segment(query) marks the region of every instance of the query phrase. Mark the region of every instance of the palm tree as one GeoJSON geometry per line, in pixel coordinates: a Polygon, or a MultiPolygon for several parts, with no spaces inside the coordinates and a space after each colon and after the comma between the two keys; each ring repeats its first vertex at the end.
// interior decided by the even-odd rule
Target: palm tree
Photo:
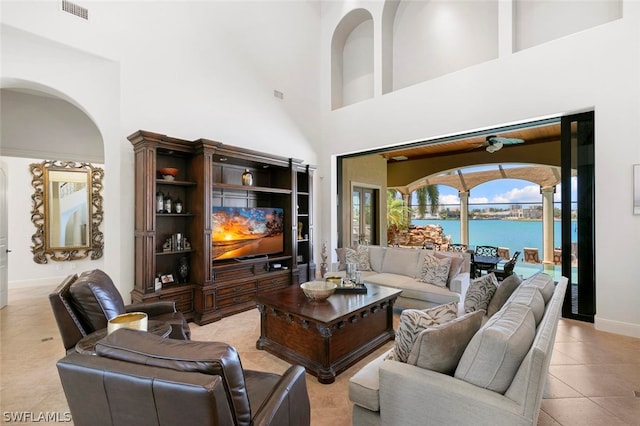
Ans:
{"type": "Polygon", "coordinates": [[[388,229],[394,232],[407,228],[409,223],[409,207],[405,205],[403,199],[397,197],[398,192],[394,189],[389,189],[387,192],[387,217],[388,229]]]}
{"type": "Polygon", "coordinates": [[[436,214],[439,203],[439,190],[437,185],[426,185],[419,188],[415,191],[417,195],[418,207],[418,215],[422,218],[426,214],[427,204],[429,205],[429,210],[431,214],[436,214]]]}

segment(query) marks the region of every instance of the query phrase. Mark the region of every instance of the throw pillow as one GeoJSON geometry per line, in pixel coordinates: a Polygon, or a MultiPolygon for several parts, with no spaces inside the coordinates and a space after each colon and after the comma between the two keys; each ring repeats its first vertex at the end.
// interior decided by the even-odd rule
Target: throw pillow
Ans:
{"type": "Polygon", "coordinates": [[[497,280],[494,274],[492,273],[473,280],[472,281],[465,296],[464,307],[465,312],[470,312],[478,310],[483,310],[487,311],[488,305],[490,301],[497,289],[497,280]]]}
{"type": "Polygon", "coordinates": [[[487,311],[487,315],[490,319],[497,311],[499,311],[514,291],[520,284],[522,280],[518,275],[512,274],[506,278],[499,284],[495,293],[488,304],[487,311]]]}
{"type": "Polygon", "coordinates": [[[348,248],[336,248],[335,250],[337,255],[338,261],[338,271],[342,271],[346,269],[346,250],[348,250],[348,248]]]}
{"type": "Polygon", "coordinates": [[[449,272],[448,281],[449,282],[455,277],[461,273],[464,261],[464,257],[462,253],[450,252],[434,251],[434,255],[438,258],[442,259],[445,258],[451,258],[451,264],[449,272]]]}
{"type": "Polygon", "coordinates": [[[523,282],[523,286],[532,286],[538,288],[542,295],[544,299],[545,304],[549,302],[555,290],[555,284],[551,276],[543,272],[539,272],[529,278],[523,282]]]}
{"type": "Polygon", "coordinates": [[[442,287],[446,287],[451,263],[451,258],[439,259],[432,255],[426,253],[421,272],[418,281],[427,283],[442,287]]]}
{"type": "Polygon", "coordinates": [[[407,309],[403,310],[400,316],[398,328],[396,332],[394,349],[384,358],[402,362],[406,362],[418,334],[423,330],[430,326],[442,324],[454,319],[457,317],[457,302],[453,302],[425,310],[407,309]]]}
{"type": "Polygon", "coordinates": [[[475,311],[456,318],[446,323],[426,328],[418,335],[406,363],[445,374],[453,375],[466,347],[472,338],[479,329],[484,315],[482,311],[475,311]]]}
{"type": "Polygon", "coordinates": [[[346,263],[356,263],[358,271],[371,271],[371,267],[369,259],[369,250],[367,246],[358,246],[356,250],[352,249],[345,249],[345,259],[346,263]]]}
{"type": "Polygon", "coordinates": [[[536,328],[534,318],[530,308],[524,305],[509,303],[506,307],[493,316],[473,337],[466,348],[455,372],[455,377],[478,386],[504,394],[511,384],[535,337],[536,328]]]}

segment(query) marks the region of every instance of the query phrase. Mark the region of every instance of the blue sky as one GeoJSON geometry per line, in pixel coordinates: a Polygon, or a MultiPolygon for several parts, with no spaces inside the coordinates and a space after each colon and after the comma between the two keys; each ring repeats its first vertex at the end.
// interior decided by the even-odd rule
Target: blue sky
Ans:
{"type": "MultiPolygon", "coordinates": [[[[542,198],[539,185],[535,184],[531,182],[517,179],[499,179],[482,184],[471,189],[469,201],[470,204],[503,203],[507,204],[528,203],[542,203],[542,198]]],[[[454,206],[459,205],[458,190],[449,186],[439,185],[440,199],[440,204],[445,205],[450,204],[454,206]]],[[[554,197],[554,201],[560,201],[561,197],[561,185],[557,185],[554,197]]],[[[490,168],[495,169],[495,165],[494,166],[482,167],[466,168],[465,171],[474,171],[485,170],[490,168]]],[[[575,200],[576,186],[575,177],[572,181],[572,191],[573,197],[575,200]]]]}

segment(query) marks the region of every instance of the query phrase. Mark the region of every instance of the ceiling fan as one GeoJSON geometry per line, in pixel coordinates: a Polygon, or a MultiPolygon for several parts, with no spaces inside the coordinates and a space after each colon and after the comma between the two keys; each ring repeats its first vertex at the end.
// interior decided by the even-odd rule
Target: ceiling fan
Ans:
{"type": "Polygon", "coordinates": [[[487,143],[486,150],[487,152],[492,153],[499,151],[504,145],[509,145],[525,143],[523,139],[515,138],[509,138],[501,137],[494,135],[490,135],[485,138],[487,143]]]}

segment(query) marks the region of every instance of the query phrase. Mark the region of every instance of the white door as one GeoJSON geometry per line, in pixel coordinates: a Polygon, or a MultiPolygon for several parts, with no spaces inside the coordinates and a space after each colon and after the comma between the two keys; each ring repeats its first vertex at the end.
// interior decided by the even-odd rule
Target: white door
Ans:
{"type": "Polygon", "coordinates": [[[8,236],[7,213],[6,179],[5,170],[0,167],[0,309],[7,305],[8,301],[8,236]]]}

